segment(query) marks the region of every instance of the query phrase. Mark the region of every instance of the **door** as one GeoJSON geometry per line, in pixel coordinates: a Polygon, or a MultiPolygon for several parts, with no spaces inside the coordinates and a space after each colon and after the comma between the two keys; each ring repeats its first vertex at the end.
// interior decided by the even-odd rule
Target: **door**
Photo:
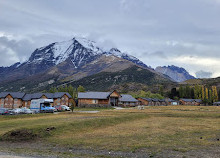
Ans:
{"type": "Polygon", "coordinates": [[[112,97],[111,96],[110,101],[111,106],[118,106],[118,98],[114,97],[112,97]]]}

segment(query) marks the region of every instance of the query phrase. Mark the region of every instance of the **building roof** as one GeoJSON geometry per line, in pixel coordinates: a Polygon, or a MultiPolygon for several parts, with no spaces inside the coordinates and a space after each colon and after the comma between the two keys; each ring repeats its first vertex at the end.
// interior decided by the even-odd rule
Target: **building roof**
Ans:
{"type": "Polygon", "coordinates": [[[201,103],[203,101],[200,99],[195,99],[194,98],[195,102],[201,103]]]}
{"type": "Polygon", "coordinates": [[[196,102],[201,103],[203,101],[200,99],[189,99],[181,98],[180,100],[184,101],[185,102],[196,102]]]}
{"type": "Polygon", "coordinates": [[[130,95],[126,94],[122,94],[121,96],[123,97],[119,98],[119,101],[124,102],[138,102],[138,100],[137,100],[130,95]]]}
{"type": "Polygon", "coordinates": [[[78,99],[108,99],[109,95],[113,92],[79,92],[78,95],[78,99]]]}
{"type": "Polygon", "coordinates": [[[21,92],[1,92],[0,94],[0,98],[4,98],[8,95],[10,95],[15,99],[22,99],[24,97],[25,93],[21,92]]]}
{"type": "Polygon", "coordinates": [[[70,98],[72,98],[70,94],[65,92],[48,93],[39,93],[27,94],[19,92],[1,92],[0,94],[0,98],[4,98],[8,95],[10,94],[14,99],[24,99],[22,100],[27,101],[33,99],[39,99],[44,95],[49,99],[60,98],[64,95],[66,95],[70,98]]]}
{"type": "Polygon", "coordinates": [[[150,102],[151,100],[152,102],[152,98],[140,98],[142,99],[150,102]]]}
{"type": "Polygon", "coordinates": [[[66,95],[70,98],[72,98],[72,97],[69,93],[63,92],[57,92],[53,94],[53,98],[60,98],[65,95],[66,95]]]}
{"type": "Polygon", "coordinates": [[[195,100],[193,99],[189,99],[181,98],[180,100],[184,101],[185,102],[193,102],[195,100]]]}
{"type": "MultiPolygon", "coordinates": [[[[111,92],[79,92],[78,95],[78,99],[108,99],[110,95],[114,92],[115,92],[115,90],[111,92]]],[[[118,93],[117,90],[116,92],[118,93]]],[[[120,96],[121,98],[121,95],[120,96]]]]}
{"type": "Polygon", "coordinates": [[[217,105],[215,104],[220,104],[220,102],[215,102],[212,104],[217,105]]]}

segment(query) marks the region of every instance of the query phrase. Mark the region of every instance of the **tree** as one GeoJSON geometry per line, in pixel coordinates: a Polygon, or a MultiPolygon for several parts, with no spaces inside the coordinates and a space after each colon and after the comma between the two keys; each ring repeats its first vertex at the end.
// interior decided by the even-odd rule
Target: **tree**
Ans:
{"type": "Polygon", "coordinates": [[[179,89],[179,97],[182,98],[184,97],[184,90],[182,86],[182,84],[179,89]]]}
{"type": "Polygon", "coordinates": [[[79,87],[77,89],[78,92],[85,92],[85,88],[83,86],[79,85],[79,87]]]}
{"type": "Polygon", "coordinates": [[[178,90],[177,92],[176,88],[172,88],[171,91],[170,98],[174,99],[172,98],[177,97],[179,96],[178,90]]]}
{"type": "Polygon", "coordinates": [[[204,91],[204,86],[202,86],[202,100],[205,100],[205,91],[204,93],[205,89],[204,91]]]}
{"type": "Polygon", "coordinates": [[[161,96],[164,96],[164,87],[162,86],[160,86],[159,93],[161,96]]]}
{"type": "Polygon", "coordinates": [[[185,95],[186,93],[185,97],[187,98],[191,98],[191,90],[188,84],[185,89],[185,95]]]}
{"type": "Polygon", "coordinates": [[[76,106],[76,101],[75,103],[74,99],[71,99],[71,107],[70,108],[72,112],[73,112],[73,111],[76,106]]]}

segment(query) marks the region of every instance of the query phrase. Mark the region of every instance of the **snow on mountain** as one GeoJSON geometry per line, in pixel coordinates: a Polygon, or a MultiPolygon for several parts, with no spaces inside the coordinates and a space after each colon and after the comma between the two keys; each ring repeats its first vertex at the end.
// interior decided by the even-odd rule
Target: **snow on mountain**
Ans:
{"type": "Polygon", "coordinates": [[[91,61],[97,57],[103,55],[108,55],[106,56],[112,55],[132,62],[138,65],[142,66],[147,67],[145,64],[138,59],[133,56],[126,54],[128,53],[123,53],[119,50],[117,48],[113,48],[108,51],[104,51],[93,41],[83,38],[73,38],[73,39],[66,41],[53,43],[47,46],[39,48],[34,51],[29,59],[26,63],[29,64],[48,64],[49,66],[53,66],[58,65],[63,62],[69,59],[71,61],[75,68],[77,68],[91,61]]]}

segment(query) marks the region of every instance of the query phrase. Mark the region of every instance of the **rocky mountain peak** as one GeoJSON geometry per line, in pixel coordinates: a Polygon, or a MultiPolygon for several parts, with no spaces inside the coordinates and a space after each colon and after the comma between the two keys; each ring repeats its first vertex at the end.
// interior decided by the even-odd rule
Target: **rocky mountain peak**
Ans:
{"type": "Polygon", "coordinates": [[[187,72],[184,68],[175,66],[173,65],[169,66],[165,66],[161,67],[161,66],[158,67],[154,70],[156,71],[163,74],[168,76],[174,80],[174,81],[178,82],[182,82],[189,79],[194,79],[196,78],[188,73],[190,72],[187,72]]]}

